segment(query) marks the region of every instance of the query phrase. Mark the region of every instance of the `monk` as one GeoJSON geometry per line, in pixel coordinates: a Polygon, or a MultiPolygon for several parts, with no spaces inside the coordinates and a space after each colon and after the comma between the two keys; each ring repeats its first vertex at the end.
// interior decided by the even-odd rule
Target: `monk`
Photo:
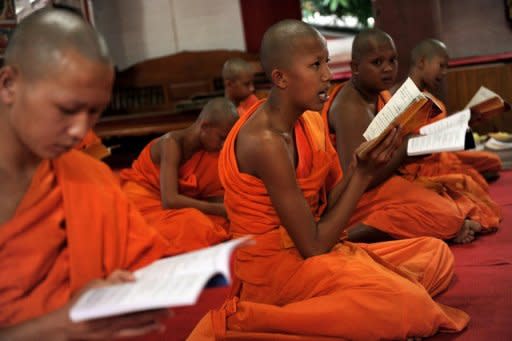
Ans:
{"type": "Polygon", "coordinates": [[[422,238],[371,244],[355,244],[340,240],[353,210],[368,185],[390,158],[400,141],[398,129],[391,129],[382,141],[376,140],[365,143],[355,152],[352,164],[342,181],[336,153],[328,138],[321,118],[317,112],[328,98],[327,92],[332,75],[328,67],[328,53],[325,39],[314,28],[300,21],[286,20],[273,25],[264,35],[260,52],[263,67],[273,84],[267,101],[251,110],[237,122],[228,136],[219,159],[219,171],[225,190],[225,203],[234,236],[252,234],[256,243],[236,253],[234,264],[237,283],[233,295],[222,308],[205,315],[188,340],[393,340],[434,335],[438,331],[459,331],[467,325],[468,317],[464,312],[435,303],[430,296],[445,290],[452,277],[453,257],[445,242],[433,238],[422,238]]]}
{"type": "MultiPolygon", "coordinates": [[[[386,238],[387,235],[397,239],[424,236],[429,236],[460,243],[470,243],[483,228],[495,228],[499,223],[498,206],[492,202],[487,193],[476,184],[469,177],[461,175],[466,191],[463,197],[455,184],[449,183],[449,188],[432,180],[413,181],[400,176],[397,172],[399,167],[415,159],[408,159],[406,153],[407,139],[405,139],[389,164],[383,167],[359,202],[349,222],[349,239],[355,241],[371,241],[386,238]]],[[[353,42],[351,68],[353,77],[344,85],[337,85],[330,91],[331,97],[322,110],[322,115],[333,136],[343,171],[347,173],[351,160],[351,156],[363,139],[363,133],[374,117],[390,96],[387,90],[394,84],[397,71],[397,54],[393,41],[389,35],[377,29],[369,29],[358,34],[353,42]]]]}
{"type": "Polygon", "coordinates": [[[166,313],[160,312],[147,312],[80,323],[74,323],[69,320],[69,308],[87,287],[135,280],[130,272],[115,269],[133,270],[165,255],[169,246],[159,234],[146,225],[143,219],[120,190],[107,166],[72,148],[83,139],[109,101],[114,73],[105,43],[89,24],[68,11],[44,9],[29,16],[18,25],[5,52],[5,64],[0,70],[0,205],[0,340],[36,340],[107,339],[122,336],[140,335],[162,327],[159,321],[166,313]]]}
{"type": "Polygon", "coordinates": [[[188,128],[170,132],[150,142],[142,151],[130,169],[124,170],[120,173],[122,188],[142,214],[148,224],[152,225],[171,244],[173,255],[219,243],[228,239],[226,214],[223,202],[223,191],[218,174],[218,154],[229,131],[238,117],[236,109],[232,103],[225,98],[216,98],[208,102],[202,110],[197,120],[188,128]]]}
{"type": "Polygon", "coordinates": [[[257,102],[258,102],[258,98],[254,93],[255,90],[254,85],[254,72],[250,64],[242,58],[231,58],[226,61],[223,66],[222,73],[225,91],[225,97],[232,101],[236,106],[240,116],[241,116],[257,102]]]}
{"type": "MultiPolygon", "coordinates": [[[[501,161],[498,155],[494,153],[483,151],[463,151],[451,153],[439,153],[424,159],[414,167],[409,167],[408,171],[410,171],[418,175],[433,175],[451,173],[458,169],[463,172],[469,173],[475,180],[482,185],[484,189],[487,189],[487,184],[484,179],[476,174],[475,170],[484,175],[486,179],[496,179],[499,175],[502,165],[501,161]]],[[[421,91],[428,93],[432,96],[432,92],[436,92],[447,72],[449,57],[445,44],[438,40],[432,39],[427,39],[420,42],[411,52],[411,66],[409,76],[415,83],[421,91]]],[[[440,100],[436,99],[442,110],[441,114],[432,119],[432,122],[444,118],[448,115],[445,104],[440,100]]]]}

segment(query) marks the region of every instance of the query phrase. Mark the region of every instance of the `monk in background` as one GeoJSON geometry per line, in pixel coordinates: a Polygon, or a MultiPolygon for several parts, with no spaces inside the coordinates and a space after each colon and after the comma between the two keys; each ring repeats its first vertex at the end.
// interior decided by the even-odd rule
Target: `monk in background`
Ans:
{"type": "MultiPolygon", "coordinates": [[[[371,241],[388,235],[394,238],[407,238],[423,236],[430,236],[459,243],[470,243],[483,228],[495,228],[500,220],[499,209],[484,190],[469,177],[461,175],[466,187],[471,187],[462,193],[452,185],[448,190],[440,181],[421,179],[414,181],[405,178],[398,173],[399,167],[415,160],[406,156],[407,137],[391,160],[372,181],[367,191],[360,201],[349,222],[349,239],[355,241],[371,241]]],[[[391,96],[387,90],[394,84],[397,72],[397,55],[394,43],[390,36],[376,28],[360,32],[353,41],[351,66],[352,70],[352,78],[345,84],[336,85],[330,90],[331,97],[322,110],[322,115],[331,132],[343,171],[347,172],[354,152],[364,140],[363,133],[374,117],[391,96]]]]}
{"type": "Polygon", "coordinates": [[[232,101],[236,106],[240,116],[241,116],[257,102],[258,102],[258,98],[254,93],[255,90],[254,85],[254,72],[250,64],[246,61],[240,58],[231,58],[224,63],[222,73],[225,91],[225,97],[232,101]]]}
{"type": "Polygon", "coordinates": [[[117,337],[138,335],[163,328],[159,321],[168,313],[151,311],[73,324],[69,319],[70,308],[85,288],[135,280],[130,272],[115,269],[135,270],[167,254],[169,245],[159,234],[148,226],[120,189],[107,166],[73,149],[92,127],[110,100],[114,75],[113,66],[102,38],[78,16],[63,10],[44,9],[31,14],[17,26],[5,53],[5,64],[0,71],[0,217],[0,340],[32,340],[109,339],[117,337]]]}
{"type": "Polygon", "coordinates": [[[139,210],[148,223],[170,242],[174,254],[185,252],[216,244],[229,239],[228,226],[223,200],[223,191],[218,174],[218,154],[230,129],[238,118],[236,107],[226,98],[216,98],[208,102],[202,110],[197,120],[188,128],[170,132],[150,142],[142,151],[130,169],[123,170],[120,174],[123,190],[139,210]]]}
{"type": "MultiPolygon", "coordinates": [[[[463,172],[470,174],[485,190],[488,187],[486,181],[476,173],[478,172],[484,175],[488,179],[496,179],[499,175],[502,165],[501,161],[498,155],[494,153],[483,151],[459,151],[461,152],[442,153],[438,153],[423,159],[415,164],[405,168],[405,170],[410,177],[426,175],[425,176],[463,172]]],[[[443,79],[447,73],[449,57],[445,44],[438,40],[432,39],[426,39],[418,44],[411,52],[411,66],[409,76],[420,90],[427,93],[432,96],[432,92],[436,92],[439,88],[443,79]]],[[[442,108],[442,113],[434,117],[431,122],[447,117],[446,107],[442,101],[436,98],[438,105],[442,108]]]]}
{"type": "Polygon", "coordinates": [[[236,279],[233,295],[222,308],[206,315],[191,334],[189,340],[390,340],[430,336],[439,331],[460,332],[468,322],[468,316],[460,310],[438,304],[430,297],[448,288],[453,272],[453,257],[445,242],[431,237],[371,244],[355,244],[340,240],[357,202],[372,180],[389,160],[399,142],[399,129],[390,129],[384,139],[365,142],[354,154],[353,160],[342,181],[337,156],[318,113],[306,110],[320,111],[328,97],[327,93],[332,74],[328,66],[328,53],[325,40],[318,31],[302,21],[286,20],[273,25],[264,35],[260,53],[263,67],[273,85],[267,101],[253,108],[237,122],[228,136],[219,158],[219,172],[225,191],[225,203],[234,236],[254,235],[255,244],[236,251],[234,263],[236,279]]]}

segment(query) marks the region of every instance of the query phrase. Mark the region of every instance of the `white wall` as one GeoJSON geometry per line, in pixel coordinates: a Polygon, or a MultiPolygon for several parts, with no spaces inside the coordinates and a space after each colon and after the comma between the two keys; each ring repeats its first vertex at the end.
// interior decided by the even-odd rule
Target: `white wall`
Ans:
{"type": "Polygon", "coordinates": [[[140,61],[167,55],[186,50],[199,50],[228,49],[245,50],[245,45],[239,0],[92,0],[96,27],[105,37],[109,46],[114,60],[119,69],[123,69],[140,61]]]}

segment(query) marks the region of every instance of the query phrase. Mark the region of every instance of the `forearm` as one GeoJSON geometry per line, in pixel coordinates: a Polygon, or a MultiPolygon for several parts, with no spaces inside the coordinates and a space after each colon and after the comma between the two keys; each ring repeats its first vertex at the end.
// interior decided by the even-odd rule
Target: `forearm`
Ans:
{"type": "Polygon", "coordinates": [[[396,151],[391,159],[386,166],[381,168],[380,170],[373,179],[367,188],[370,189],[376,187],[388,179],[395,174],[396,170],[404,163],[407,157],[407,141],[398,149],[396,151]]]}
{"type": "Polygon", "coordinates": [[[179,194],[173,197],[170,197],[162,201],[162,207],[166,209],[195,208],[206,214],[217,215],[224,215],[224,211],[225,212],[223,203],[205,201],[189,197],[184,195],[179,194]]]}
{"type": "Polygon", "coordinates": [[[59,311],[55,311],[55,312],[12,326],[0,329],[0,340],[21,341],[32,341],[45,340],[64,341],[69,339],[66,337],[65,328],[58,322],[60,320],[55,316],[62,313],[59,311]]]}
{"type": "Polygon", "coordinates": [[[317,231],[316,240],[323,252],[328,252],[336,243],[339,239],[355,209],[360,198],[365,191],[370,181],[370,177],[358,172],[354,172],[346,186],[345,190],[332,207],[320,220],[317,225],[317,231]]]}
{"type": "Polygon", "coordinates": [[[347,171],[345,171],[342,178],[329,193],[328,198],[328,203],[327,212],[329,211],[344,194],[348,185],[349,184],[353,174],[353,167],[348,167],[347,171]]]}

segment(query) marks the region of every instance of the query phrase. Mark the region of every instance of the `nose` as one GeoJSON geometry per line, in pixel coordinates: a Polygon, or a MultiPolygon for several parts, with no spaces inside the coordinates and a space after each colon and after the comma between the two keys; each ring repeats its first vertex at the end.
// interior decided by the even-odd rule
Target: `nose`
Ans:
{"type": "Polygon", "coordinates": [[[393,63],[384,63],[384,66],[383,71],[386,72],[392,72],[395,66],[393,63]]]}
{"type": "Polygon", "coordinates": [[[325,71],[324,71],[322,80],[325,81],[331,81],[333,77],[333,74],[330,68],[326,63],[325,65],[325,71]]]}
{"type": "Polygon", "coordinates": [[[250,92],[253,93],[255,90],[254,84],[252,82],[249,87],[250,92]]]}
{"type": "Polygon", "coordinates": [[[77,143],[82,140],[85,135],[86,135],[87,131],[90,127],[90,117],[86,111],[84,111],[71,116],[71,122],[67,131],[68,135],[73,139],[73,143],[77,143]]]}

